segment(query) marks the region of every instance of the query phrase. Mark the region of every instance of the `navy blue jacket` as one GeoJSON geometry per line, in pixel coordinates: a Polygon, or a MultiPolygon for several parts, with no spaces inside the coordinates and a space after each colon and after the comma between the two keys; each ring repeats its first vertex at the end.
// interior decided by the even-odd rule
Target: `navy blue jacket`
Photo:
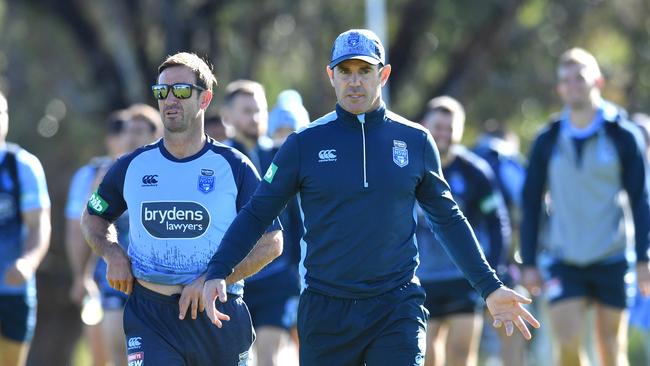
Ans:
{"type": "Polygon", "coordinates": [[[281,148],[252,198],[234,220],[209,264],[207,279],[226,278],[237,264],[246,256],[269,224],[290,198],[297,194],[304,219],[306,252],[303,264],[306,270],[305,283],[309,290],[336,297],[349,298],[365,298],[378,295],[414,280],[418,259],[417,245],[414,238],[416,223],[414,207],[416,200],[424,210],[446,249],[468,279],[484,298],[502,285],[487,262],[466,219],[458,207],[442,174],[438,151],[430,134],[422,127],[386,110],[384,106],[370,113],[354,115],[337,106],[335,110],[290,136],[281,148]]]}

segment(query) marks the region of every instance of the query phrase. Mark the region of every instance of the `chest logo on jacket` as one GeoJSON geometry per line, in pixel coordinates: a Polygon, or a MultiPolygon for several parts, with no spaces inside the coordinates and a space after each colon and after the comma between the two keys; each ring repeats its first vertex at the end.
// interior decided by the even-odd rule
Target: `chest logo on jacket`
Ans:
{"type": "Polygon", "coordinates": [[[393,148],[393,161],[397,166],[401,167],[405,167],[409,163],[409,159],[407,145],[405,142],[397,140],[393,140],[394,145],[393,148]]]}
{"type": "Polygon", "coordinates": [[[318,155],[319,159],[318,161],[319,163],[324,162],[332,162],[337,161],[337,157],[336,150],[334,149],[325,149],[327,150],[323,150],[319,151],[318,155]]]}

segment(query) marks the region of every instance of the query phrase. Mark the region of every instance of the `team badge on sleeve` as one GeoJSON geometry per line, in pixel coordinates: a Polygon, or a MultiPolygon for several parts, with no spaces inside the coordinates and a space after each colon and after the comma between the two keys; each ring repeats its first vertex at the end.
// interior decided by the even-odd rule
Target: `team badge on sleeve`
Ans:
{"type": "Polygon", "coordinates": [[[405,142],[397,140],[393,140],[394,145],[393,148],[393,161],[397,166],[401,167],[405,167],[409,163],[409,159],[407,145],[405,142]]]}
{"type": "Polygon", "coordinates": [[[269,183],[272,183],[272,181],[278,168],[274,163],[271,163],[266,173],[263,178],[263,179],[269,183]]]}
{"type": "Polygon", "coordinates": [[[95,191],[91,196],[88,202],[88,207],[91,209],[96,213],[101,214],[103,213],[107,210],[109,206],[107,202],[95,191]]]}
{"type": "Polygon", "coordinates": [[[206,194],[214,190],[215,186],[215,180],[214,171],[210,169],[201,169],[201,174],[198,178],[198,190],[206,194]]]}

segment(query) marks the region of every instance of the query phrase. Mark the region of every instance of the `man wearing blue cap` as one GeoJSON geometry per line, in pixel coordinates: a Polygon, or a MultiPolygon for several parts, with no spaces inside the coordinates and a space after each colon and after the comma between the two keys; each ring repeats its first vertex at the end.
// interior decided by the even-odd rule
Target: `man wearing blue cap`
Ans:
{"type": "MultiPolygon", "coordinates": [[[[326,69],[337,97],[336,109],[289,137],[276,155],[255,194],[234,220],[209,264],[203,292],[205,304],[213,304],[216,297],[222,302],[227,300],[224,280],[247,254],[267,226],[290,198],[297,194],[304,220],[303,253],[301,268],[305,286],[301,295],[298,313],[301,365],[422,365],[424,360],[427,313],[423,306],[425,295],[415,274],[418,258],[415,231],[414,204],[418,202],[443,245],[474,287],[485,298],[496,327],[504,325],[509,336],[516,326],[527,340],[531,337],[525,321],[538,328],[539,322],[520,305],[532,301],[504,287],[487,263],[469,224],[452,198],[449,187],[443,177],[438,152],[431,136],[426,129],[387,110],[381,98],[381,87],[387,82],[391,69],[385,62],[383,46],[375,34],[367,30],[350,30],[338,36],[332,49],[331,60],[326,69]]],[[[221,327],[228,317],[211,305],[205,308],[215,325],[221,327]]]]}

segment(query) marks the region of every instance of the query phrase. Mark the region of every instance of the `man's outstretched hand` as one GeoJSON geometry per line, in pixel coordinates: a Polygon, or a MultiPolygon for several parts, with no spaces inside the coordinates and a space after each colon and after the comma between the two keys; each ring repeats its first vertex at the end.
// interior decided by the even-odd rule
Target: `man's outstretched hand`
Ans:
{"type": "Polygon", "coordinates": [[[494,319],[493,326],[500,329],[505,324],[506,335],[511,336],[514,331],[514,326],[517,327],[526,340],[531,340],[531,334],[526,324],[526,321],[535,328],[539,328],[540,324],[536,318],[521,305],[533,303],[531,299],[525,297],[506,287],[501,287],[493,292],[487,297],[486,302],[489,311],[494,319]]]}
{"type": "Polygon", "coordinates": [[[229,321],[230,317],[227,315],[222,313],[217,310],[215,302],[218,296],[220,302],[224,303],[227,301],[226,284],[225,279],[212,279],[204,283],[202,295],[204,305],[208,316],[214,325],[220,328],[223,326],[222,321],[229,321]]]}

